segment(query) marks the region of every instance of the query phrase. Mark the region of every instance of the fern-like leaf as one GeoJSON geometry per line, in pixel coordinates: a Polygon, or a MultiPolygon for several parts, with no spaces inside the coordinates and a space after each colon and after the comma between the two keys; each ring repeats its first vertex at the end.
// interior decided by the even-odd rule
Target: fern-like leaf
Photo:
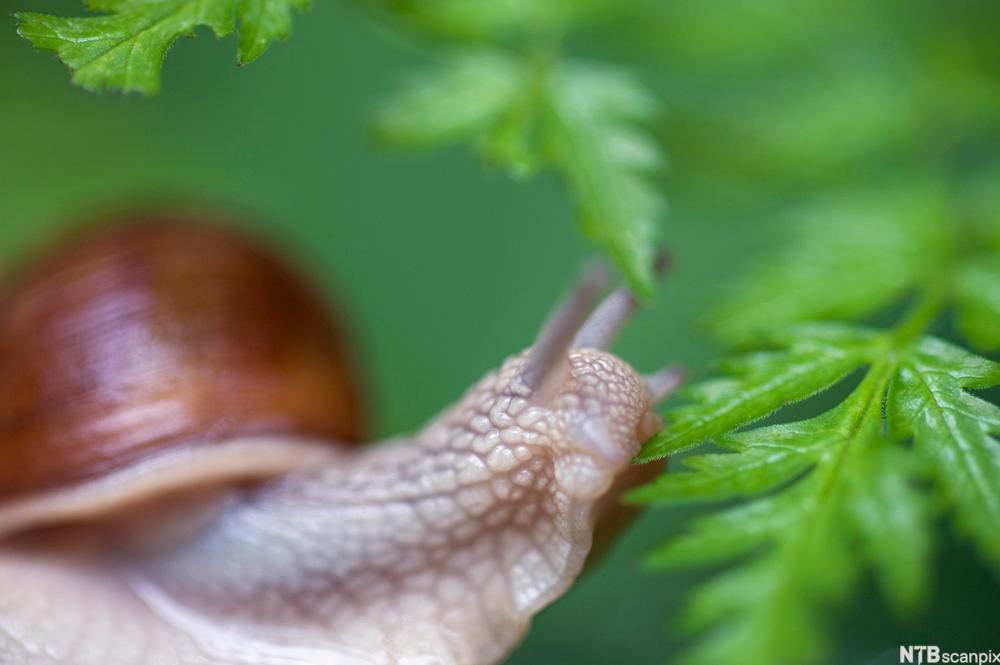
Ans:
{"type": "Polygon", "coordinates": [[[656,189],[648,181],[648,173],[658,167],[660,159],[656,144],[637,127],[656,109],[652,98],[627,72],[591,65],[567,65],[556,70],[548,80],[548,105],[550,116],[546,135],[555,163],[566,179],[577,201],[582,229],[587,236],[606,251],[638,294],[647,298],[652,295],[652,272],[657,217],[662,211],[663,203],[656,189]]]}
{"type": "MultiPolygon", "coordinates": [[[[692,628],[712,628],[712,635],[689,655],[687,662],[694,664],[736,661],[753,665],[814,662],[823,652],[822,608],[842,595],[858,573],[858,559],[851,556],[844,518],[854,503],[851,465],[865,454],[865,449],[880,445],[878,386],[884,383],[883,373],[872,373],[840,407],[807,421],[760,428],[728,437],[730,444],[738,447],[731,465],[743,467],[745,476],[762,480],[749,493],[758,495],[780,484],[791,483],[785,490],[746,506],[739,506],[696,522],[691,532],[674,540],[650,558],[657,564],[697,563],[730,560],[749,551],[761,551],[759,556],[721,576],[695,594],[686,619],[692,628]],[[774,447],[782,451],[780,462],[772,467],[760,464],[758,452],[774,447]],[[790,633],[787,620],[797,621],[796,630],[790,633]]],[[[666,491],[672,482],[687,487],[684,477],[704,474],[700,471],[667,475],[657,484],[666,491]]]]}
{"type": "Polygon", "coordinates": [[[652,272],[657,220],[664,206],[648,176],[660,163],[659,147],[643,130],[643,124],[656,109],[651,97],[628,72],[594,64],[567,62],[553,64],[495,50],[469,49],[454,53],[441,64],[414,77],[384,108],[378,123],[380,134],[395,144],[424,146],[460,140],[471,142],[487,160],[522,178],[547,165],[561,173],[576,201],[582,232],[610,256],[635,292],[642,297],[652,296],[652,272]]]}
{"type": "MultiPolygon", "coordinates": [[[[762,360],[729,365],[735,377],[711,381],[693,391],[697,401],[667,414],[667,432],[675,423],[677,440],[686,445],[711,435],[727,452],[688,456],[684,470],[668,473],[629,495],[630,501],[647,504],[751,499],[694,521],[689,531],[650,554],[649,563],[655,566],[696,565],[743,560],[696,592],[687,613],[687,626],[708,632],[689,654],[686,662],[695,665],[729,662],[763,665],[799,664],[820,661],[826,652],[825,616],[831,607],[848,599],[862,570],[873,570],[886,597],[901,612],[914,611],[925,597],[930,571],[930,498],[918,480],[933,475],[953,504],[955,518],[1000,570],[1000,444],[993,438],[1000,429],[1000,409],[965,392],[1000,383],[1000,366],[933,337],[909,340],[910,323],[886,334],[838,326],[812,326],[788,332],[790,341],[803,336],[803,330],[824,331],[814,356],[839,359],[842,364],[821,379],[782,393],[784,371],[794,376],[810,365],[802,342],[788,341],[789,350],[746,356],[762,360]],[[862,381],[844,401],[829,411],[807,420],[753,428],[723,435],[780,406],[780,397],[801,396],[864,363],[869,364],[862,381]],[[915,440],[914,448],[898,447],[886,434],[915,440]]],[[[646,446],[670,450],[669,434],[662,434],[646,446]]]]}

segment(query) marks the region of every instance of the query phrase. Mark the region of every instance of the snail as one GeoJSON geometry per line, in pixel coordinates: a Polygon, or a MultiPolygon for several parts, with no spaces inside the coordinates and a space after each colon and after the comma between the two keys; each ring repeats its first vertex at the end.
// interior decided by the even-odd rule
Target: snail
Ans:
{"type": "Polygon", "coordinates": [[[13,280],[0,298],[0,663],[7,665],[489,665],[500,661],[523,639],[533,615],[565,592],[584,567],[594,534],[615,520],[618,491],[650,473],[630,464],[642,441],[662,426],[652,407],[676,387],[680,375],[669,368],[644,377],[606,350],[636,304],[626,289],[613,290],[599,304],[604,278],[600,271],[587,273],[526,351],[511,356],[416,433],[373,445],[357,446],[365,429],[361,391],[343,335],[293,272],[252,241],[216,226],[165,218],[103,227],[77,239],[13,280]]]}

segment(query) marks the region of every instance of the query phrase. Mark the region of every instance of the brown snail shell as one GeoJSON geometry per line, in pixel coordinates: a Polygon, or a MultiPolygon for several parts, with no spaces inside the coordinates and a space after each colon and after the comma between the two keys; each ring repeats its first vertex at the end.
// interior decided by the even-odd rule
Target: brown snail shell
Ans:
{"type": "Polygon", "coordinates": [[[322,303],[276,258],[243,237],[195,222],[159,217],[136,224],[115,224],[66,246],[32,269],[17,276],[0,295],[0,499],[11,499],[79,483],[180,447],[205,446],[239,437],[279,433],[338,442],[359,440],[363,429],[361,399],[350,353],[322,303]]]}

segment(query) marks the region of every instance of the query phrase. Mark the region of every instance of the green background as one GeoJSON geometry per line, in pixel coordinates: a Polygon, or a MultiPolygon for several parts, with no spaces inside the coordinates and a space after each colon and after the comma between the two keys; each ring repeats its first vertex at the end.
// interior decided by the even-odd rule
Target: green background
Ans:
{"type": "MultiPolygon", "coordinates": [[[[402,155],[377,144],[369,124],[372,112],[407,69],[423,61],[427,50],[418,38],[327,0],[319,0],[309,15],[297,19],[295,36],[247,68],[235,68],[234,41],[219,42],[206,34],[180,43],[167,57],[162,94],[155,99],[89,94],[71,87],[63,65],[17,38],[10,17],[0,37],[0,259],[13,266],[77,224],[135,206],[216,212],[246,225],[298,260],[348,319],[368,385],[374,430],[380,436],[413,429],[454,399],[484,371],[529,343],[541,321],[592,251],[579,239],[567,195],[553,176],[520,184],[484,167],[464,148],[402,155]]],[[[669,16],[657,14],[639,31],[621,35],[610,23],[594,39],[603,54],[640,66],[645,79],[666,101],[660,133],[671,161],[661,178],[671,206],[662,235],[676,262],[655,303],[636,317],[616,349],[642,370],[680,361],[702,376],[719,353],[697,324],[720,288],[778,244],[777,212],[814,180],[850,182],[872,168],[856,162],[852,148],[873,143],[893,155],[908,144],[901,128],[918,122],[905,94],[855,75],[840,103],[798,134],[794,122],[765,112],[745,114],[738,134],[721,118],[701,113],[701,102],[723,89],[750,108],[763,95],[787,94],[803,82],[790,73],[800,40],[757,34],[751,16],[715,16],[691,2],[678,2],[669,16]],[[772,75],[761,89],[741,70],[763,64],[772,75]],[[709,62],[704,77],[673,63],[709,62]],[[740,66],[711,68],[726,57],[740,66]],[[758,53],[756,62],[741,62],[747,53],[758,53]]],[[[669,663],[684,643],[674,624],[687,589],[705,574],[642,572],[641,553],[678,529],[691,510],[648,513],[566,597],[544,612],[510,663],[669,663]]],[[[944,531],[934,595],[924,616],[893,621],[870,583],[835,623],[836,663],[895,663],[898,644],[937,644],[956,651],[1000,646],[1000,598],[994,576],[944,531]]],[[[835,39],[838,29],[855,25],[848,10],[824,3],[825,12],[791,17],[835,39]]],[[[18,7],[73,15],[81,10],[75,2],[44,2],[18,7]]],[[[878,34],[879,27],[860,24],[851,41],[878,34]]],[[[881,60],[863,62],[858,71],[882,73],[881,60]]]]}

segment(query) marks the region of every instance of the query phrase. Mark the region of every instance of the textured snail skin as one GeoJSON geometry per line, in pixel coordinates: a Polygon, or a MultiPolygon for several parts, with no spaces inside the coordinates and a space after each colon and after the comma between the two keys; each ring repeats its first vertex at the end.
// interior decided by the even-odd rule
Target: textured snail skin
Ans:
{"type": "Polygon", "coordinates": [[[507,360],[415,435],[365,447],[312,446],[302,436],[239,436],[197,449],[181,447],[160,458],[117,469],[82,490],[0,505],[0,663],[10,665],[491,665],[500,662],[523,637],[533,615],[567,590],[581,570],[591,548],[595,523],[615,505],[615,490],[636,476],[630,460],[661,423],[651,409],[669,383],[640,377],[629,365],[600,348],[623,317],[625,298],[612,296],[577,335],[586,297],[553,318],[532,348],[507,360]],[[279,470],[271,480],[250,485],[205,482],[255,465],[279,470]],[[134,497],[155,480],[174,490],[156,502],[135,504],[134,497]],[[22,530],[23,524],[48,524],[54,510],[60,519],[88,517],[65,527],[22,530]],[[133,497],[128,511],[105,515],[116,496],[133,497]],[[57,513],[59,500],[66,506],[90,505],[88,511],[57,513]],[[191,488],[176,480],[179,473],[201,475],[191,488]]]}

